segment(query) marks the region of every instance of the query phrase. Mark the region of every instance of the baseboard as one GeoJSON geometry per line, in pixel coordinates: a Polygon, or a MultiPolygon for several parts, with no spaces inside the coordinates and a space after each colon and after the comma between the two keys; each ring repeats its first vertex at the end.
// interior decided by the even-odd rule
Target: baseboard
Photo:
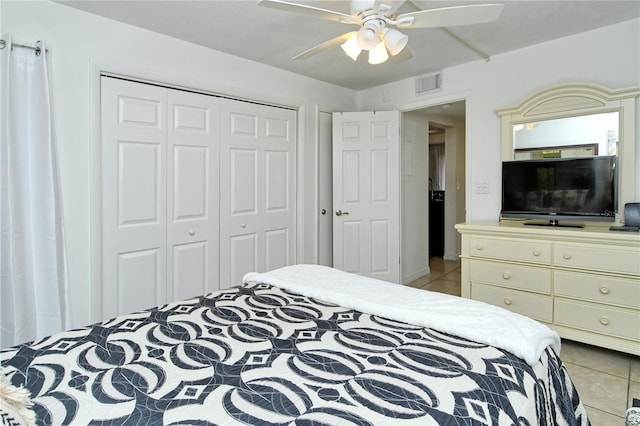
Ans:
{"type": "Polygon", "coordinates": [[[403,277],[403,282],[402,280],[403,285],[405,285],[421,277],[430,273],[430,269],[428,266],[427,268],[416,272],[408,276],[403,277]]]}

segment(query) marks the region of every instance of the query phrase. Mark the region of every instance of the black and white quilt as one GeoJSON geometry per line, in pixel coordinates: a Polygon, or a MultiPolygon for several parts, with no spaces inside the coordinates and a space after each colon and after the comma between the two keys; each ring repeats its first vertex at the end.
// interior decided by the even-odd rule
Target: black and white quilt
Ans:
{"type": "Polygon", "coordinates": [[[545,349],[534,366],[505,350],[438,331],[327,303],[267,284],[251,282],[238,287],[128,315],[85,328],[64,332],[39,341],[0,351],[1,369],[14,386],[25,386],[30,392],[39,424],[224,425],[228,424],[311,425],[404,425],[560,425],[589,424],[584,409],[563,365],[551,348],[545,349]]]}

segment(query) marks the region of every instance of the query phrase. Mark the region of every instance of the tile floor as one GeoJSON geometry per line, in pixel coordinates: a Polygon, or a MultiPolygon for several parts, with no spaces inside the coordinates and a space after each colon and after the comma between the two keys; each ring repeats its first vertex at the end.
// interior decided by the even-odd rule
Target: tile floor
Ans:
{"type": "MultiPolygon", "coordinates": [[[[561,358],[568,371],[586,408],[593,426],[624,425],[625,410],[632,405],[633,398],[640,399],[640,357],[566,340],[562,340],[561,358]]],[[[410,286],[460,296],[460,262],[445,260],[441,258],[431,258],[430,263],[430,274],[423,276],[408,284],[410,286]]]]}

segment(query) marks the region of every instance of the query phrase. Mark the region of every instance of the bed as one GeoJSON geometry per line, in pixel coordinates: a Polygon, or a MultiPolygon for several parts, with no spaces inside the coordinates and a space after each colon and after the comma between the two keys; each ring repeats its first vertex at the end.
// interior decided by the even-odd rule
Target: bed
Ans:
{"type": "Polygon", "coordinates": [[[262,274],[248,273],[241,286],[131,314],[0,351],[1,370],[12,386],[28,389],[38,424],[111,424],[224,425],[229,424],[326,425],[589,425],[585,409],[557,353],[561,348],[557,334],[533,320],[479,302],[378,281],[317,265],[296,265],[262,274]]]}

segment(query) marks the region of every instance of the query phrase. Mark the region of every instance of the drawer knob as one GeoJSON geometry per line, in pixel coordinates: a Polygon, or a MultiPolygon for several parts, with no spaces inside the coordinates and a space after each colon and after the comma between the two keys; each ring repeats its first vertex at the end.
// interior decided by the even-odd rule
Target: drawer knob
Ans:
{"type": "Polygon", "coordinates": [[[609,292],[609,291],[608,287],[604,286],[602,286],[601,288],[600,286],[600,290],[599,288],[601,294],[608,294],[609,292]]]}
{"type": "Polygon", "coordinates": [[[533,251],[533,255],[537,257],[538,257],[543,253],[539,250],[537,249],[533,251]]]}
{"type": "Polygon", "coordinates": [[[609,317],[603,316],[601,317],[600,317],[599,321],[601,324],[606,326],[609,325],[610,322],[608,318],[609,317]]]}
{"type": "Polygon", "coordinates": [[[482,251],[484,248],[484,246],[479,244],[477,246],[476,244],[476,248],[478,251],[482,251]]]}
{"type": "Polygon", "coordinates": [[[502,274],[503,279],[507,280],[510,279],[511,275],[510,272],[506,271],[502,274]]]}
{"type": "Polygon", "coordinates": [[[568,260],[572,258],[572,255],[569,253],[564,253],[563,256],[564,259],[568,260]]]}
{"type": "Polygon", "coordinates": [[[504,302],[507,305],[511,305],[512,303],[512,301],[510,297],[505,297],[504,302]]]}

